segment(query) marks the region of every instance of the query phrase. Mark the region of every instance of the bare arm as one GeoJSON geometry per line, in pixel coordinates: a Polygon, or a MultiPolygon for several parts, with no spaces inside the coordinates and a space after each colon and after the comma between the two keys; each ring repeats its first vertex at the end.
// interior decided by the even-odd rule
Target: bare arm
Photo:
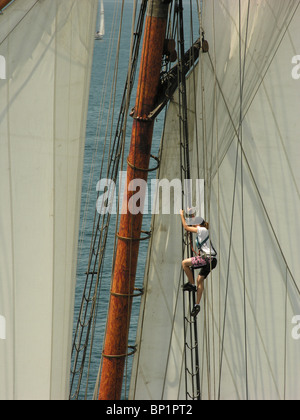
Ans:
{"type": "Polygon", "coordinates": [[[184,212],[182,209],[180,212],[182,224],[185,230],[189,232],[196,233],[197,233],[197,227],[189,226],[187,224],[184,217],[184,212]]]}

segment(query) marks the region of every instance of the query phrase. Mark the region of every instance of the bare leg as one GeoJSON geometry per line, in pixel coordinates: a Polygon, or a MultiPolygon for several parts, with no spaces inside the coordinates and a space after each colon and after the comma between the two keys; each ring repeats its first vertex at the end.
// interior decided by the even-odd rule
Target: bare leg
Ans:
{"type": "Polygon", "coordinates": [[[187,276],[189,281],[193,286],[194,284],[194,279],[192,271],[190,268],[192,265],[192,263],[191,258],[187,259],[182,261],[182,265],[183,269],[187,276]]]}
{"type": "Polygon", "coordinates": [[[197,279],[197,300],[196,304],[199,305],[201,300],[204,289],[204,283],[205,277],[199,275],[197,279]]]}

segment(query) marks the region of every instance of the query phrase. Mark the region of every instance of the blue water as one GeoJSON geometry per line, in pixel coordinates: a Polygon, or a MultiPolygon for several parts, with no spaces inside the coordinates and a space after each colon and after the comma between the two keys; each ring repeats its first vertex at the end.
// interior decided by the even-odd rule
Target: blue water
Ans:
{"type": "MultiPolygon", "coordinates": [[[[103,41],[95,41],[87,126],[82,194],[80,238],[78,256],[77,281],[75,302],[74,325],[76,325],[86,278],[85,273],[87,269],[97,197],[96,186],[99,180],[106,133],[108,142],[110,137],[110,131],[114,135],[125,84],[128,67],[131,33],[133,5],[133,0],[126,0],[123,17],[115,101],[113,111],[109,114],[116,54],[122,2],[118,1],[104,0],[106,33],[103,41]],[[90,172],[93,167],[93,174],[90,172]]],[[[111,274],[111,263],[115,233],[115,219],[113,216],[108,236],[106,253],[103,273],[94,342],[94,351],[91,359],[90,374],[88,385],[87,398],[92,399],[95,384],[100,362],[106,322],[107,306],[109,297],[111,274]]],[[[142,241],[140,245],[139,262],[136,280],[136,287],[142,287],[147,251],[147,241],[142,241]]],[[[162,113],[156,121],[153,139],[152,153],[158,156],[163,124],[164,114],[162,113]]],[[[134,344],[139,311],[140,297],[133,301],[129,346],[134,344]]],[[[128,154],[132,122],[129,118],[127,130],[125,160],[128,154]]],[[[123,398],[127,398],[130,374],[131,360],[128,361],[127,382],[124,386],[124,393],[123,398]]],[[[151,214],[146,214],[143,221],[143,229],[150,230],[151,214]]],[[[85,399],[85,385],[83,381],[79,399],[85,399]]],[[[149,172],[149,180],[156,176],[155,172],[149,172]]],[[[134,106],[135,96],[135,90],[132,95],[132,107],[134,106]]],[[[185,1],[187,7],[190,1],[185,1]]]]}

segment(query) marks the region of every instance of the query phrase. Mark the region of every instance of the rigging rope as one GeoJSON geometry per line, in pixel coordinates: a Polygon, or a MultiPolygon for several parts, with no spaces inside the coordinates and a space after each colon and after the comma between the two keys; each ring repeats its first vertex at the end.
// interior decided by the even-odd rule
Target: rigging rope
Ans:
{"type": "MultiPolygon", "coordinates": [[[[80,352],[82,352],[79,371],[78,383],[74,395],[78,399],[85,362],[88,345],[90,338],[91,327],[93,323],[96,312],[96,305],[97,293],[101,288],[101,272],[100,268],[104,259],[104,246],[101,246],[101,241],[106,239],[108,228],[108,224],[104,225],[105,221],[105,215],[102,219],[102,227],[101,224],[101,216],[95,211],[93,232],[91,242],[90,254],[87,272],[86,273],[86,282],[76,329],[74,337],[74,341],[72,355],[75,349],[74,367],[71,373],[72,374],[70,398],[73,398],[72,393],[73,384],[78,371],[76,367],[79,362],[79,358],[80,352]],[[81,344],[83,338],[85,339],[85,344],[81,344]],[[86,334],[83,332],[87,326],[86,334]],[[80,344],[76,345],[76,339],[80,344]],[[83,316],[84,322],[80,321],[83,316]],[[99,269],[97,269],[97,265],[99,265],[99,269]],[[91,308],[89,308],[89,304],[91,304],[91,308]],[[86,293],[88,294],[86,298],[86,293]]],[[[110,109],[112,102],[112,98],[114,94],[115,81],[112,86],[110,98],[110,109]]],[[[115,25],[117,13],[117,9],[115,6],[114,18],[114,28],[118,27],[115,25]]],[[[105,152],[107,132],[106,130],[103,157],[106,153],[105,152]]],[[[100,178],[102,177],[103,163],[103,158],[100,173],[100,178]]],[[[116,75],[117,64],[118,60],[116,60],[114,75],[116,75]]],[[[119,37],[118,44],[118,50],[119,52],[120,39],[119,37]]],[[[90,358],[92,351],[92,346],[90,346],[90,358]]],[[[107,121],[109,120],[110,112],[109,113],[107,121]]],[[[98,124],[97,131],[99,126],[98,124]]]]}
{"type": "MultiPolygon", "coordinates": [[[[235,165],[234,186],[232,209],[231,227],[229,236],[230,240],[228,261],[225,300],[227,302],[229,279],[229,269],[230,265],[233,231],[233,223],[234,203],[237,192],[236,184],[238,155],[240,150],[241,158],[240,156],[241,166],[240,172],[241,180],[241,193],[243,226],[242,231],[242,242],[243,246],[242,255],[242,273],[241,277],[243,282],[244,305],[244,339],[246,380],[245,381],[245,392],[247,399],[249,392],[248,387],[247,358],[248,360],[247,349],[247,313],[246,298],[249,298],[247,291],[245,268],[245,240],[244,217],[244,169],[246,166],[255,187],[264,212],[274,238],[285,264],[287,273],[286,282],[288,273],[299,295],[299,289],[285,257],[266,207],[245,153],[243,146],[243,135],[242,128],[243,120],[254,98],[252,98],[251,103],[245,109],[243,97],[246,56],[248,32],[250,2],[248,1],[245,42],[244,48],[245,48],[243,57],[241,45],[242,44],[241,11],[241,3],[239,0],[239,50],[240,72],[240,118],[238,130],[235,127],[226,100],[219,82],[217,78],[217,72],[216,53],[214,64],[210,55],[210,62],[213,72],[215,80],[215,86],[218,88],[225,105],[234,130],[237,141],[236,161],[235,165]]],[[[220,372],[218,396],[220,399],[220,392],[223,356],[224,350],[224,340],[226,316],[226,303],[225,304],[223,323],[222,337],[221,341],[222,343],[221,355],[220,372]]],[[[218,213],[220,218],[219,188],[217,190],[218,213]]],[[[219,173],[220,162],[218,162],[217,168],[217,185],[219,186],[219,173]]],[[[276,50],[279,48],[284,35],[283,35],[276,50]]],[[[218,118],[215,118],[217,128],[218,126],[218,118]]],[[[289,23],[285,29],[284,34],[288,29],[289,23]]],[[[205,120],[205,115],[203,111],[203,120],[205,120]]],[[[214,21],[214,13],[213,16],[213,25],[215,25],[214,21]]],[[[272,62],[276,52],[270,61],[272,62]]],[[[255,96],[259,88],[259,86],[254,95],[255,96]]],[[[216,156],[219,158],[219,151],[216,156]]],[[[215,35],[215,26],[213,32],[215,35]]],[[[268,71],[266,70],[264,77],[268,71]]],[[[268,68],[271,64],[270,62],[268,68]]]]}
{"type": "MultiPolygon", "coordinates": [[[[178,52],[179,70],[178,74],[179,98],[179,124],[180,140],[181,162],[181,182],[186,179],[191,180],[190,158],[189,145],[188,115],[186,81],[186,77],[184,74],[184,55],[185,53],[184,44],[183,7],[182,0],[180,0],[176,7],[177,17],[177,38],[178,52]]],[[[191,310],[195,303],[195,293],[192,297],[189,292],[189,304],[187,310],[185,304],[185,294],[183,293],[184,338],[185,342],[184,346],[185,374],[186,399],[201,399],[200,382],[200,372],[197,321],[196,317],[192,322],[190,316],[191,310]],[[191,371],[188,367],[187,350],[190,350],[190,357],[191,371]],[[191,384],[192,390],[190,394],[188,384],[191,384]],[[188,309],[188,315],[185,314],[188,309]],[[187,334],[187,325],[189,331],[187,334]],[[187,341],[189,336],[189,342],[187,341]]],[[[183,199],[183,208],[192,206],[191,200],[192,196],[192,192],[190,189],[190,183],[188,180],[187,191],[187,202],[183,199]]],[[[187,255],[189,256],[192,251],[192,247],[187,247],[187,255]]],[[[192,234],[187,233],[188,236],[192,234]]],[[[183,258],[184,260],[184,251],[183,258]]]]}
{"type": "MultiPolygon", "coordinates": [[[[213,176],[212,151],[216,146],[217,154],[217,189],[219,245],[220,251],[220,228],[221,222],[219,169],[221,164],[219,141],[217,90],[220,94],[221,98],[225,105],[229,120],[234,130],[234,138],[237,142],[236,147],[234,178],[229,239],[226,280],[225,303],[223,317],[221,322],[221,312],[220,285],[219,289],[219,320],[217,324],[221,326],[219,333],[214,326],[215,321],[214,312],[214,296],[213,283],[210,288],[211,296],[205,293],[205,315],[203,333],[203,348],[201,374],[201,390],[203,389],[204,373],[204,364],[206,360],[206,370],[207,384],[209,399],[213,395],[221,398],[221,385],[223,369],[223,360],[226,356],[225,345],[225,335],[227,319],[227,308],[230,285],[230,270],[232,256],[234,252],[233,245],[234,214],[238,195],[237,183],[239,174],[241,189],[240,193],[242,212],[242,250],[241,275],[243,289],[244,343],[245,377],[245,395],[249,398],[248,381],[248,355],[247,330],[248,326],[247,299],[250,301],[247,290],[245,253],[244,184],[245,169],[248,169],[250,178],[253,182],[266,219],[266,224],[270,227],[272,234],[286,267],[285,284],[286,293],[285,298],[286,306],[284,311],[287,315],[288,283],[288,276],[292,280],[299,295],[299,289],[284,254],[274,227],[265,205],[249,163],[243,145],[243,120],[257,92],[256,91],[247,109],[244,103],[244,88],[247,42],[248,44],[248,28],[250,8],[250,1],[248,0],[248,6],[244,47],[244,55],[242,48],[241,0],[239,0],[239,70],[240,84],[239,123],[236,129],[234,121],[221,86],[217,77],[217,59],[214,53],[214,59],[209,55],[210,64],[214,75],[214,104],[215,116],[214,121],[216,137],[211,139],[211,146],[208,142],[206,127],[207,112],[203,95],[202,108],[203,124],[202,122],[203,138],[204,174],[207,180],[206,191],[206,201],[207,205],[205,218],[210,221],[211,217],[212,185],[213,176]],[[219,362],[217,358],[217,352],[215,348],[219,343],[219,362]],[[218,344],[215,339],[216,334],[219,340],[218,344]],[[240,161],[240,173],[238,164],[240,161]],[[217,373],[217,363],[219,368],[217,373]]],[[[188,138],[188,134],[184,125],[187,116],[181,115],[180,136],[188,138]]],[[[187,174],[190,163],[184,155],[181,163],[183,175],[187,174]]],[[[181,93],[179,97],[179,109],[185,108],[183,96],[185,93],[181,83],[181,93]]],[[[169,30],[176,34],[175,18],[172,25],[169,21],[169,30]]],[[[194,387],[191,394],[187,389],[186,396],[193,399],[196,395],[194,387]]],[[[198,176],[200,171],[198,143],[196,141],[198,169],[198,176]]],[[[185,371],[193,378],[198,372],[193,369],[185,371]]],[[[183,155],[189,152],[188,144],[184,144],[182,149],[183,155]]],[[[196,137],[198,140],[197,112],[195,114],[196,137]]],[[[172,327],[172,336],[175,325],[175,308],[172,327]]],[[[188,345],[185,350],[194,350],[194,345],[188,345]]],[[[86,327],[86,322],[82,319],[79,326],[86,327]]],[[[257,324],[258,337],[262,334],[257,324]]],[[[76,345],[76,350],[82,350],[81,345],[76,345]]],[[[163,398],[166,383],[164,382],[162,393],[163,398]]],[[[120,153],[124,156],[124,148],[120,148],[120,153]]],[[[215,21],[213,21],[213,32],[215,35],[215,21]]],[[[88,294],[85,301],[92,301],[88,294]]],[[[103,219],[101,230],[105,230],[103,219]]],[[[96,255],[100,247],[95,251],[93,245],[93,251],[96,255]]],[[[170,337],[169,353],[171,352],[171,339],[170,337]]],[[[101,227],[95,223],[95,230],[101,227]]],[[[201,79],[202,89],[205,81],[201,79]]],[[[204,72],[202,67],[201,72],[203,78],[204,72]]],[[[178,288],[176,299],[178,299],[179,290],[178,288]]],[[[108,148],[114,150],[113,145],[108,148]]],[[[220,278],[220,265],[219,267],[219,280],[220,278]]],[[[214,50],[216,51],[214,38],[214,50]]],[[[167,373],[166,366],[165,379],[167,373]]]]}
{"type": "MultiPolygon", "coordinates": [[[[229,275],[232,259],[235,254],[235,250],[233,242],[234,234],[233,230],[236,226],[234,218],[237,207],[237,201],[241,196],[243,213],[244,214],[246,202],[244,202],[244,177],[246,173],[245,169],[249,169],[250,180],[255,180],[250,167],[243,145],[243,132],[242,128],[243,120],[247,111],[248,103],[245,103],[244,84],[246,58],[249,59],[246,55],[248,34],[249,29],[247,19],[246,32],[246,39],[244,53],[242,49],[241,18],[241,2],[239,2],[239,34],[239,56],[240,86],[239,121],[238,128],[234,125],[234,120],[217,77],[217,58],[215,53],[214,59],[209,55],[210,64],[213,71],[215,85],[214,88],[214,105],[217,114],[218,107],[217,104],[217,91],[219,92],[220,100],[223,101],[226,109],[223,117],[227,117],[234,130],[234,138],[231,142],[236,139],[236,144],[233,144],[233,149],[235,153],[234,172],[233,196],[230,200],[230,208],[231,220],[222,220],[224,225],[229,223],[230,229],[229,235],[230,241],[228,249],[227,269],[225,275],[225,280],[227,288],[226,293],[226,305],[229,304],[229,294],[234,291],[230,288],[231,284],[229,275]],[[238,187],[239,175],[241,182],[241,190],[239,191],[238,187]]],[[[228,333],[229,310],[227,314],[227,305],[224,314],[221,314],[221,308],[224,308],[220,297],[221,289],[219,286],[219,320],[216,319],[213,299],[214,296],[212,284],[211,291],[211,301],[209,301],[210,296],[206,295],[206,312],[205,325],[203,329],[203,350],[206,346],[206,352],[203,351],[203,364],[206,357],[207,370],[206,375],[209,398],[214,396],[218,398],[220,394],[220,389],[223,370],[225,370],[225,363],[223,363],[223,358],[227,359],[227,351],[225,347],[225,326],[227,335],[228,333]],[[219,344],[219,356],[215,349],[219,344]],[[211,350],[214,354],[211,358],[211,350]],[[212,370],[211,366],[212,362],[214,366],[212,370]],[[222,359],[219,364],[218,358],[222,359]],[[210,379],[213,374],[213,381],[210,379]],[[213,387],[212,391],[209,387],[213,387]],[[210,347],[212,343],[213,348],[210,347]]],[[[206,128],[208,132],[211,128],[208,122],[210,117],[205,108],[205,102],[203,99],[202,110],[204,154],[204,170],[208,184],[208,188],[206,192],[207,212],[205,217],[210,220],[211,216],[212,188],[213,172],[212,157],[213,147],[217,149],[217,197],[218,209],[217,213],[219,237],[219,244],[221,244],[220,223],[222,215],[220,205],[220,182],[219,169],[223,159],[220,155],[219,138],[218,116],[214,115],[213,123],[216,131],[216,144],[214,136],[210,139],[207,138],[206,128]],[[211,150],[208,148],[212,143],[211,150]],[[207,141],[211,141],[210,145],[207,141]]],[[[241,259],[242,265],[237,264],[237,269],[241,273],[239,279],[242,279],[242,289],[243,301],[241,301],[243,309],[240,313],[244,315],[242,333],[244,341],[243,344],[244,353],[242,357],[245,362],[243,365],[246,373],[245,390],[239,389],[238,378],[232,378],[238,394],[242,391],[249,398],[248,380],[248,359],[251,357],[247,354],[248,348],[247,338],[248,320],[249,315],[247,312],[250,308],[253,314],[255,310],[251,301],[248,288],[249,284],[246,278],[245,262],[245,252],[247,243],[245,238],[246,232],[243,228],[241,233],[243,245],[242,255],[244,255],[241,259]]],[[[266,225],[271,226],[273,236],[277,239],[273,243],[280,245],[270,219],[262,198],[256,185],[257,192],[262,205],[263,214],[267,216],[266,225]]],[[[254,315],[254,320],[257,336],[264,346],[264,336],[254,315]]],[[[287,289],[288,275],[293,279],[287,263],[286,265],[285,282],[285,301],[287,301],[287,289]]],[[[275,375],[272,371],[272,366],[267,354],[265,354],[274,383],[275,383],[275,375]]],[[[204,380],[204,370],[202,365],[201,374],[201,385],[204,380]]],[[[222,258],[227,250],[220,250],[220,255],[222,258]]],[[[169,353],[171,352],[171,338],[170,340],[169,353]]],[[[250,3],[248,0],[248,13],[248,19],[250,3]]],[[[204,83],[201,87],[203,92],[205,88],[204,83]]],[[[266,353],[266,347],[262,350],[266,353]]],[[[215,32],[215,21],[214,23],[214,34],[215,32]]],[[[234,299],[234,293],[232,293],[234,299]]]]}
{"type": "MultiPolygon", "coordinates": [[[[245,357],[245,364],[246,380],[245,378],[246,386],[245,393],[247,401],[249,399],[248,380],[248,362],[247,339],[247,319],[246,296],[246,284],[245,261],[245,231],[244,208],[244,185],[243,162],[243,155],[241,152],[241,202],[242,224],[242,262],[243,272],[242,276],[243,280],[243,288],[244,310],[244,335],[245,357]]],[[[250,0],[248,0],[247,16],[246,23],[246,30],[244,47],[244,51],[243,64],[242,61],[242,39],[240,34],[239,41],[239,54],[240,76],[240,119],[239,121],[241,145],[241,151],[243,148],[243,102],[244,86],[245,76],[246,54],[248,39],[249,18],[250,10],[250,0]]],[[[241,15],[241,0],[239,0],[239,33],[242,34],[241,15]]]]}
{"type": "MultiPolygon", "coordinates": [[[[93,338],[102,282],[104,255],[111,213],[101,214],[101,209],[95,212],[88,268],[86,274],[86,282],[73,343],[73,351],[74,365],[71,373],[72,375],[70,393],[70,398],[78,398],[85,365],[87,347],[89,342],[93,343],[93,338]],[[75,388],[75,380],[77,376],[77,384],[75,388]]],[[[124,150],[126,134],[126,120],[125,116],[128,115],[130,98],[133,86],[137,65],[137,61],[147,0],[143,0],[135,34],[132,59],[129,63],[128,77],[124,92],[119,119],[115,134],[114,141],[110,140],[108,153],[103,153],[103,157],[108,156],[107,161],[108,161],[106,178],[116,182],[120,165],[123,167],[124,150]]],[[[115,66],[110,102],[115,108],[115,101],[111,99],[115,96],[118,67],[118,57],[115,66]]],[[[124,4],[123,5],[121,15],[121,25],[116,27],[116,7],[113,28],[119,27],[117,51],[120,52],[120,46],[122,23],[124,4]]],[[[91,363],[92,353],[92,344],[90,347],[89,364],[91,363]]],[[[89,366],[86,381],[86,391],[88,386],[89,376],[89,366]]],[[[100,174],[100,179],[102,179],[103,163],[102,159],[100,174]]],[[[114,126],[111,125],[111,133],[114,126]]],[[[106,138],[108,132],[106,128],[106,138]]],[[[108,120],[111,114],[109,113],[108,120]]]]}
{"type": "MultiPolygon", "coordinates": [[[[234,183],[232,204],[229,247],[228,256],[225,299],[223,323],[222,336],[222,340],[219,377],[218,399],[220,399],[221,389],[222,373],[224,350],[225,329],[226,325],[227,304],[229,285],[229,279],[231,256],[232,247],[233,229],[234,213],[236,197],[236,189],[238,169],[238,159],[240,148],[242,151],[242,134],[243,112],[243,91],[245,70],[248,29],[250,6],[250,2],[248,0],[248,4],[245,48],[243,62],[243,67],[242,64],[241,41],[241,4],[239,0],[239,54],[240,88],[240,114],[239,127],[237,131],[237,143],[235,169],[234,183]]],[[[242,235],[243,259],[242,263],[243,269],[244,301],[245,346],[246,374],[246,394],[248,400],[247,357],[246,330],[246,302],[245,295],[246,291],[245,280],[245,266],[244,247],[245,243],[244,230],[244,218],[243,195],[243,155],[241,151],[241,184],[242,206],[242,235]]]]}

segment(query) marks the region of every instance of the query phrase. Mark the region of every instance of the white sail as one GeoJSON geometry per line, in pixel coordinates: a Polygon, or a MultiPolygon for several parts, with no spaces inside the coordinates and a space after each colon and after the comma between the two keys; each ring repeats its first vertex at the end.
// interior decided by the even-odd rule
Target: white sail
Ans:
{"type": "Polygon", "coordinates": [[[82,172],[87,108],[97,5],[97,0],[43,0],[15,0],[0,17],[0,55],[6,59],[6,80],[0,80],[0,223],[1,228],[0,251],[0,306],[1,324],[5,326],[5,334],[0,335],[0,399],[65,399],[68,395],[74,295],[76,275],[76,261],[82,172]]]}
{"type": "MultiPolygon", "coordinates": [[[[300,87],[295,58],[300,50],[298,31],[300,20],[299,1],[244,1],[228,0],[203,2],[203,28],[210,47],[210,53],[202,55],[197,73],[198,83],[196,106],[197,120],[195,124],[192,156],[193,180],[204,174],[206,185],[206,217],[211,225],[211,237],[218,250],[219,266],[206,281],[206,292],[198,322],[201,364],[201,394],[203,399],[299,399],[300,344],[299,335],[300,296],[299,225],[297,216],[300,210],[299,140],[300,122],[298,116],[300,87]]],[[[177,273],[163,271],[160,260],[155,261],[155,269],[147,271],[145,283],[151,285],[150,293],[146,294],[142,308],[138,341],[139,349],[134,362],[131,397],[138,399],[178,397],[180,392],[172,392],[183,368],[180,362],[183,350],[182,323],[172,311],[175,291],[178,286],[180,263],[176,248],[181,246],[180,234],[176,240],[173,236],[171,254],[163,254],[167,243],[158,239],[155,253],[178,267],[177,273]],[[168,357],[178,361],[172,365],[172,373],[160,366],[160,374],[155,365],[168,357]],[[176,346],[171,343],[169,327],[177,337],[176,346]],[[170,328],[169,318],[176,320],[170,328]],[[154,293],[156,301],[155,307],[152,297],[154,293]],[[167,288],[164,294],[161,284],[167,288]],[[155,322],[150,321],[155,314],[155,322]]],[[[172,142],[165,138],[164,149],[168,155],[168,143],[173,150],[172,142]]],[[[154,229],[152,242],[160,231],[154,229]]],[[[169,222],[165,221],[164,230],[168,228],[169,222]]]]}
{"type": "Polygon", "coordinates": [[[102,40],[105,34],[105,15],[104,4],[103,0],[99,0],[98,12],[99,14],[99,26],[95,36],[96,41],[97,40],[102,40]]]}

